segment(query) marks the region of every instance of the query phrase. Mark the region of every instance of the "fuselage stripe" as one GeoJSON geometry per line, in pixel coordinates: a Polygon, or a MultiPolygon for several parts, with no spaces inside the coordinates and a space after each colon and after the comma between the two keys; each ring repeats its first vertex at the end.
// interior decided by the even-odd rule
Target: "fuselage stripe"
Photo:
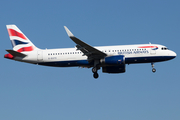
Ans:
{"type": "Polygon", "coordinates": [[[159,48],[156,46],[139,46],[141,47],[137,47],[140,48],[159,48]]]}

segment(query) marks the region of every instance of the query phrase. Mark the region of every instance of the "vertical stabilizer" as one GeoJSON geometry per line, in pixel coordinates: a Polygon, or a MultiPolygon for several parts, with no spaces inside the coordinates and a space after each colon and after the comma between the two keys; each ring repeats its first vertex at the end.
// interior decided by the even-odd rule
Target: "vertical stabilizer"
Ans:
{"type": "Polygon", "coordinates": [[[9,35],[13,48],[13,50],[14,50],[18,52],[28,52],[38,49],[23,33],[22,32],[16,25],[6,25],[9,35]]]}

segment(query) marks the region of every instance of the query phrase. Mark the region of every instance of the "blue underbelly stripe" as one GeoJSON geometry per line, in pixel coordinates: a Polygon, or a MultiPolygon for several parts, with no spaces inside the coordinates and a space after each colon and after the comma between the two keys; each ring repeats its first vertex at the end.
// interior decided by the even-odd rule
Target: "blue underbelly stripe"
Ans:
{"type": "MultiPolygon", "coordinates": [[[[93,66],[93,62],[90,63],[86,60],[78,60],[74,61],[62,61],[46,62],[37,63],[40,65],[50,66],[59,67],[66,67],[81,66],[93,66]]],[[[152,57],[137,57],[129,58],[125,58],[125,62],[126,64],[141,63],[146,63],[157,62],[166,61],[174,58],[174,56],[156,56],[152,57]]]]}

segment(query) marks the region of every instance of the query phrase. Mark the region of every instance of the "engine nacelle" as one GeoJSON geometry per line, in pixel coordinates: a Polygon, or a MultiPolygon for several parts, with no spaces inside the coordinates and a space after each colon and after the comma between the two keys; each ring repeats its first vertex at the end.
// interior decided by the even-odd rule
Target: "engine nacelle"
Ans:
{"type": "Polygon", "coordinates": [[[125,64],[125,57],[122,55],[118,55],[116,56],[110,56],[100,60],[100,61],[102,64],[113,65],[119,65],[117,64],[121,65],[119,64],[125,64]]]}
{"type": "Polygon", "coordinates": [[[107,73],[124,73],[125,71],[125,64],[118,66],[110,66],[102,67],[102,72],[107,73]]]}

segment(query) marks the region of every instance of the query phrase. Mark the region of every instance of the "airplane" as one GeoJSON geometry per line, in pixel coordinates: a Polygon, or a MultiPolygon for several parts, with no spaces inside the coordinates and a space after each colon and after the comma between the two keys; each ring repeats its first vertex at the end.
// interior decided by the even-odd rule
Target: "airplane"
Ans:
{"type": "Polygon", "coordinates": [[[151,63],[152,68],[152,72],[156,72],[154,65],[155,62],[160,62],[170,60],[176,57],[176,53],[170,50],[165,46],[157,44],[150,44],[152,43],[147,44],[125,45],[108,46],[104,46],[94,47],[82,41],[73,35],[69,29],[65,25],[64,27],[69,37],[76,43],[76,47],[74,48],[49,49],[40,49],[33,44],[21,31],[16,25],[6,25],[9,35],[13,48],[13,50],[9,49],[5,50],[9,53],[4,55],[5,58],[17,61],[46,66],[59,67],[75,67],[92,68],[93,75],[94,79],[99,77],[98,71],[101,67],[103,73],[124,73],[126,70],[126,64],[147,63],[151,63]]]}

